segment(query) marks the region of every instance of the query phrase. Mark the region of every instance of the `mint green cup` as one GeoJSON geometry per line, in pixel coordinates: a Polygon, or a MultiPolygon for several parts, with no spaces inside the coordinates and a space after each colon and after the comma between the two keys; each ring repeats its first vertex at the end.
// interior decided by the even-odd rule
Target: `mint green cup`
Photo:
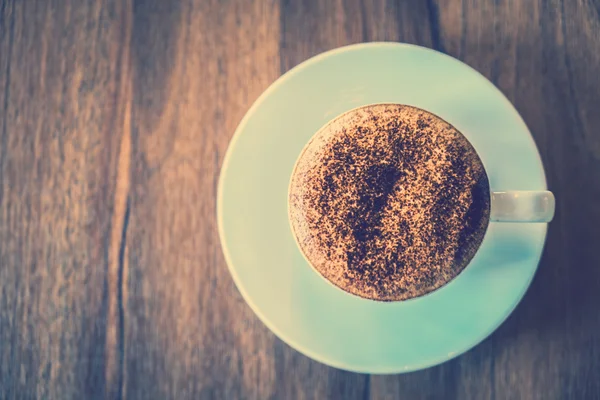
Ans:
{"type": "Polygon", "coordinates": [[[548,191],[543,167],[536,146],[523,120],[503,94],[479,73],[456,59],[423,47],[394,43],[370,43],[344,47],[317,56],[299,65],[278,79],[259,97],[238,126],[226,154],[218,184],[217,215],[219,234],[228,268],[241,295],[263,323],[281,339],[299,352],[330,366],[365,373],[397,373],[417,370],[444,362],[472,348],[495,330],[518,305],[535,274],[545,241],[547,225],[553,211],[553,197],[548,191]],[[425,296],[397,302],[378,302],[351,295],[335,287],[315,272],[298,248],[288,220],[288,190],[295,163],[307,143],[328,121],[354,108],[377,103],[408,104],[434,113],[458,129],[471,143],[483,162],[491,188],[492,216],[481,246],[467,268],[445,286],[425,296]]]}
{"type": "MultiPolygon", "coordinates": [[[[489,222],[528,223],[547,223],[551,221],[555,211],[555,199],[553,193],[547,190],[505,190],[501,191],[488,191],[490,208],[489,219],[485,224],[487,227],[489,222]]],[[[298,174],[298,164],[302,162],[305,155],[311,146],[318,146],[322,139],[331,133],[332,124],[339,121],[354,111],[378,105],[385,105],[390,103],[378,103],[361,106],[345,112],[329,121],[310,138],[298,156],[292,171],[288,191],[288,215],[293,237],[307,264],[311,266],[315,272],[334,287],[343,291],[344,289],[336,285],[321,274],[316,266],[312,264],[309,256],[304,251],[294,227],[293,218],[294,212],[291,200],[294,190],[294,176],[298,174]]],[[[346,291],[350,295],[355,295],[346,291]]],[[[443,287],[435,290],[441,290],[443,287]]],[[[412,105],[404,105],[413,107],[412,105]]]]}

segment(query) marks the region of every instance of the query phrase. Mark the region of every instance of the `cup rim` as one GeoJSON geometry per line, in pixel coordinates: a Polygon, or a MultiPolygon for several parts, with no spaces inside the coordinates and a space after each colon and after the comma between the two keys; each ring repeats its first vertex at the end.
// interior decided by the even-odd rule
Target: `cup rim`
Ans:
{"type": "Polygon", "coordinates": [[[295,243],[303,258],[312,270],[323,280],[333,287],[347,295],[369,301],[380,303],[404,303],[421,299],[440,291],[459,278],[459,276],[473,264],[472,261],[480,250],[487,234],[491,221],[490,217],[492,192],[487,172],[479,154],[476,148],[462,132],[453,125],[440,116],[432,112],[419,107],[408,104],[385,102],[379,102],[375,103],[365,104],[345,111],[327,121],[318,129],[314,133],[307,141],[297,156],[290,174],[287,192],[287,218],[294,242],[295,243]],[[400,106],[409,107],[432,115],[454,128],[467,142],[475,152],[482,166],[488,185],[487,196],[488,194],[488,216],[482,238],[477,249],[468,262],[455,276],[440,286],[423,294],[405,299],[395,300],[384,300],[376,299],[349,292],[327,279],[313,264],[309,259],[304,250],[299,242],[292,220],[292,214],[290,198],[293,180],[299,163],[307,149],[314,139],[320,132],[331,124],[348,114],[360,109],[381,105],[400,106]]]}

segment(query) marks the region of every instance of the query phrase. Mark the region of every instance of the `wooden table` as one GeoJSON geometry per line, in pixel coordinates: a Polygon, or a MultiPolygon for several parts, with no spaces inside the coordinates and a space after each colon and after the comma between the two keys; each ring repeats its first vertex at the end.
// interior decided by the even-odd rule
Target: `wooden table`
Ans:
{"type": "Polygon", "coordinates": [[[324,399],[600,399],[600,0],[406,0],[266,1],[168,0],[0,0],[0,399],[324,399]],[[345,44],[376,40],[402,41],[431,47],[463,60],[494,82],[513,102],[532,131],[545,163],[550,188],[557,194],[558,207],[539,271],[523,302],[497,332],[467,354],[435,368],[398,376],[367,376],[332,369],[306,358],[278,340],[254,315],[235,288],[221,253],[215,218],[216,181],[223,156],[237,123],[258,95],[282,73],[311,56],[345,44]]]}

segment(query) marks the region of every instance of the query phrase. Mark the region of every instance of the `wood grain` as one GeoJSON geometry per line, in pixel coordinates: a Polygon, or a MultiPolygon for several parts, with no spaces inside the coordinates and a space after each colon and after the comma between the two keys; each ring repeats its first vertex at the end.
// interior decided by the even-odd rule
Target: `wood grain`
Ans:
{"type": "Polygon", "coordinates": [[[114,305],[115,273],[109,254],[116,244],[108,233],[122,216],[114,201],[117,169],[118,145],[122,132],[121,62],[122,56],[122,20],[126,15],[120,2],[35,2],[3,1],[1,5],[0,65],[2,69],[3,95],[0,119],[2,128],[0,162],[1,189],[0,194],[0,398],[89,398],[112,397],[121,375],[115,368],[118,351],[114,333],[118,329],[114,305]]]}
{"type": "Polygon", "coordinates": [[[158,0],[135,3],[132,45],[133,84],[131,214],[127,244],[128,264],[125,280],[128,294],[125,309],[125,398],[269,398],[277,378],[273,354],[274,338],[254,316],[234,287],[224,263],[217,235],[215,205],[217,172],[233,130],[249,105],[278,75],[278,45],[279,31],[278,4],[273,2],[225,2],[196,1],[167,3],[158,0]]]}
{"type": "Polygon", "coordinates": [[[597,249],[600,219],[600,0],[332,0],[176,0],[0,1],[0,399],[188,399],[600,399],[600,253],[597,249]],[[223,156],[237,123],[259,94],[282,73],[315,54],[346,44],[380,40],[402,41],[434,48],[465,61],[494,82],[513,102],[532,131],[545,163],[549,185],[559,200],[540,268],[523,302],[496,333],[468,353],[437,367],[405,375],[369,376],[337,370],[312,361],[276,339],[245,304],[230,278],[221,251],[216,228],[216,183],[223,156]]]}

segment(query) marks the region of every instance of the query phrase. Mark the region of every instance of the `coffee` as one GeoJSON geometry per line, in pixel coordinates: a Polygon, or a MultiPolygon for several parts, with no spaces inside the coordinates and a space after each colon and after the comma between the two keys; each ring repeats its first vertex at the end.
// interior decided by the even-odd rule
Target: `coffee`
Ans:
{"type": "Polygon", "coordinates": [[[424,295],[446,284],[460,273],[474,256],[482,241],[489,221],[490,199],[488,179],[481,161],[472,146],[464,136],[444,120],[424,110],[404,105],[378,104],[352,110],[334,119],[316,134],[305,148],[297,162],[290,185],[289,200],[291,225],[302,252],[317,271],[333,284],[350,293],[366,298],[383,301],[403,300],[424,295]]]}

